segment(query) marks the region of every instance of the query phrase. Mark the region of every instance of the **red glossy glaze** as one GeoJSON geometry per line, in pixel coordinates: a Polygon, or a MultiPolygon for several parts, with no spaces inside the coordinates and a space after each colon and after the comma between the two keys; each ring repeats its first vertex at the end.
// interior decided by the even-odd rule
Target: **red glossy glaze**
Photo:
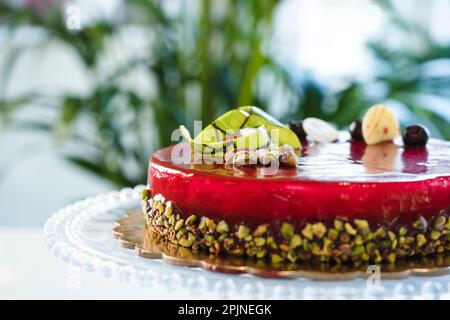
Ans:
{"type": "Polygon", "coordinates": [[[441,210],[450,208],[450,143],[432,139],[425,149],[404,149],[391,142],[370,147],[363,144],[353,144],[345,141],[331,144],[311,145],[305,149],[298,168],[283,168],[274,176],[261,176],[261,169],[251,168],[235,170],[227,170],[221,165],[210,165],[174,164],[171,160],[172,147],[163,149],[155,153],[151,159],[149,171],[149,181],[155,194],[159,193],[172,202],[185,213],[202,215],[224,219],[231,222],[260,223],[278,221],[328,221],[338,217],[359,218],[371,221],[409,221],[415,219],[420,215],[426,217],[437,214],[441,210]]]}

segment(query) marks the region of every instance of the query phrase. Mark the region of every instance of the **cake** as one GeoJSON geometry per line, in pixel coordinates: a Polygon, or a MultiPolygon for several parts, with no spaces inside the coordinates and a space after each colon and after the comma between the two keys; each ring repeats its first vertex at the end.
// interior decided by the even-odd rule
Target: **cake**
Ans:
{"type": "MultiPolygon", "coordinates": [[[[155,233],[168,243],[192,249],[193,252],[206,252],[219,255],[236,255],[268,260],[274,263],[312,261],[339,263],[383,262],[394,263],[397,259],[434,254],[450,250],[450,142],[426,138],[424,142],[410,147],[401,142],[395,120],[389,110],[372,108],[359,124],[360,140],[357,133],[338,132],[315,119],[303,122],[307,137],[299,135],[298,141],[287,131],[279,136],[292,144],[290,149],[281,144],[276,151],[267,151],[267,141],[273,142],[270,135],[261,139],[261,133],[256,134],[263,143],[257,143],[256,150],[241,147],[234,149],[231,164],[225,150],[218,155],[225,163],[188,161],[180,162],[173,159],[174,151],[192,149],[196,142],[188,137],[185,142],[159,150],[150,159],[148,174],[149,187],[143,192],[142,200],[147,232],[155,233]],[[267,163],[261,163],[260,150],[275,156],[281,162],[275,173],[269,172],[267,163]],[[283,160],[283,146],[291,158],[283,160]],[[292,150],[298,152],[292,164],[292,150]],[[372,127],[367,117],[375,117],[372,127]],[[314,128],[308,128],[307,123],[313,124],[314,128]]],[[[261,127],[282,126],[271,117],[257,123],[261,127]]],[[[235,135],[233,139],[215,138],[210,145],[223,141],[235,141],[244,135],[235,135]]],[[[203,148],[209,145],[202,140],[203,148]]],[[[258,113],[265,119],[265,113],[258,113]]]]}

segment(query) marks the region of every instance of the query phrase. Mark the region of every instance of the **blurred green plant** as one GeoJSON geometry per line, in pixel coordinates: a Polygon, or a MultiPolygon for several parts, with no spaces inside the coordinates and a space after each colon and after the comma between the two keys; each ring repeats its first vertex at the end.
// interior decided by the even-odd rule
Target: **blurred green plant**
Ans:
{"type": "MultiPolygon", "coordinates": [[[[273,16],[281,0],[214,0],[180,1],[181,11],[174,14],[164,6],[162,1],[150,0],[127,0],[120,16],[113,20],[103,19],[82,26],[81,30],[70,30],[66,27],[63,6],[50,6],[46,10],[13,6],[5,2],[0,2],[0,25],[13,35],[20,27],[29,26],[44,31],[46,36],[38,45],[59,41],[72,48],[88,72],[92,81],[89,92],[83,95],[67,94],[48,96],[36,91],[10,100],[0,90],[0,116],[10,124],[23,129],[41,130],[52,133],[63,146],[63,154],[71,162],[120,186],[130,186],[145,182],[148,157],[154,149],[170,143],[172,131],[180,124],[192,125],[194,120],[202,119],[205,124],[223,112],[236,106],[253,104],[265,108],[273,102],[272,89],[280,90],[286,109],[281,116],[284,120],[312,116],[336,123],[340,127],[344,127],[371,105],[384,100],[396,101],[406,110],[419,116],[438,133],[450,140],[449,119],[418,96],[432,96],[439,100],[449,99],[449,73],[435,77],[423,71],[436,61],[449,60],[450,47],[435,44],[425,30],[400,15],[389,1],[379,0],[379,4],[390,16],[391,26],[406,38],[413,35],[425,44],[423,50],[416,52],[407,48],[393,49],[379,41],[368,43],[375,57],[384,68],[369,82],[346,81],[338,91],[316,82],[310,77],[300,77],[281,65],[269,52],[273,16]],[[102,68],[102,60],[112,39],[119,39],[125,27],[137,27],[145,31],[149,50],[120,62],[105,74],[102,68]],[[13,112],[30,103],[55,111],[57,118],[25,119],[15,118],[13,112]],[[151,78],[155,89],[146,96],[137,88],[124,85],[124,81],[134,72],[141,69],[151,78]],[[265,84],[269,78],[275,84],[269,88],[265,84]]],[[[0,80],[0,88],[6,88],[8,76],[23,49],[19,47],[9,50],[0,80]]]]}
{"type": "MultiPolygon", "coordinates": [[[[287,80],[291,85],[290,89],[296,92],[298,103],[289,117],[300,117],[315,116],[335,123],[340,127],[344,127],[353,120],[358,117],[371,105],[385,101],[396,105],[407,115],[403,117],[403,126],[418,120],[432,129],[434,136],[450,139],[450,43],[443,45],[436,42],[428,30],[416,22],[403,16],[394,6],[395,1],[385,0],[373,0],[387,15],[389,22],[380,38],[368,42],[368,47],[371,51],[378,67],[377,72],[369,81],[356,82],[351,80],[339,90],[334,91],[309,79],[298,82],[287,80]],[[390,34],[400,46],[394,47],[388,40],[390,34]]],[[[288,78],[293,76],[288,74],[288,78]]]]}
{"type": "Polygon", "coordinates": [[[436,134],[440,134],[444,139],[450,139],[450,43],[442,44],[435,41],[427,28],[420,24],[400,14],[391,0],[378,0],[376,1],[387,14],[391,23],[388,32],[397,33],[403,44],[395,49],[387,45],[385,41],[372,41],[368,45],[384,70],[374,78],[374,83],[381,84],[384,88],[382,98],[396,101],[409,111],[412,118],[419,118],[421,122],[425,122],[436,134]]]}
{"type": "Polygon", "coordinates": [[[375,75],[368,81],[355,82],[351,80],[344,84],[341,89],[334,90],[309,78],[297,80],[295,76],[283,70],[287,92],[293,92],[297,102],[291,113],[286,114],[288,118],[318,117],[335,123],[341,128],[347,125],[356,118],[361,116],[368,107],[376,103],[386,102],[399,108],[405,114],[402,118],[404,125],[414,122],[420,122],[428,126],[433,132],[434,136],[450,139],[450,42],[444,45],[435,42],[429,31],[415,21],[404,16],[394,6],[395,1],[385,0],[373,0],[386,15],[390,21],[380,38],[369,41],[367,44],[372,53],[377,66],[375,75]],[[392,46],[392,42],[395,42],[401,46],[392,46]]]}
{"type": "MultiPolygon", "coordinates": [[[[160,1],[148,0],[128,0],[125,7],[126,14],[116,21],[104,20],[87,25],[76,31],[70,30],[66,27],[63,7],[49,7],[47,11],[37,11],[32,7],[16,7],[4,2],[0,3],[0,23],[12,32],[18,27],[27,25],[44,30],[47,36],[46,42],[57,40],[71,47],[92,75],[93,85],[90,93],[86,95],[63,95],[46,102],[59,113],[57,122],[40,119],[28,120],[19,124],[21,128],[46,130],[54,133],[58,140],[75,144],[75,152],[65,153],[65,157],[73,163],[118,185],[132,185],[145,182],[146,176],[145,169],[149,155],[156,148],[170,143],[172,131],[182,123],[192,126],[193,120],[202,120],[207,123],[224,111],[237,105],[250,104],[257,100],[254,88],[260,69],[273,63],[263,52],[264,37],[269,36],[272,14],[278,0],[257,0],[245,1],[233,0],[197,1],[191,17],[182,13],[178,16],[171,16],[160,1]],[[105,78],[98,69],[107,41],[119,35],[126,25],[140,26],[153,36],[149,40],[149,50],[137,59],[129,60],[120,65],[105,78]],[[123,79],[134,70],[143,67],[151,75],[156,87],[155,94],[150,97],[144,97],[137,91],[121,85],[123,79]],[[193,103],[189,103],[191,93],[199,92],[193,103]]],[[[4,117],[28,102],[39,103],[38,94],[33,93],[16,99],[1,102],[1,112],[4,117]]],[[[12,62],[18,55],[18,48],[11,50],[11,58],[6,64],[12,69],[12,62]]],[[[184,2],[183,10],[192,6],[192,2],[184,2]]]]}

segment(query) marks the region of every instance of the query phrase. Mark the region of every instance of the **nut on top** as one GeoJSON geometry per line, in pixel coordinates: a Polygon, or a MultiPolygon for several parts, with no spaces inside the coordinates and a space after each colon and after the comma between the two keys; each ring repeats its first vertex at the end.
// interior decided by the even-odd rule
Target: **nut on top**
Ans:
{"type": "Polygon", "coordinates": [[[391,141],[398,135],[399,131],[399,126],[396,118],[390,109],[384,105],[378,104],[370,108],[366,113],[363,119],[362,126],[362,132],[364,140],[368,145],[371,145],[386,141],[391,141]]]}

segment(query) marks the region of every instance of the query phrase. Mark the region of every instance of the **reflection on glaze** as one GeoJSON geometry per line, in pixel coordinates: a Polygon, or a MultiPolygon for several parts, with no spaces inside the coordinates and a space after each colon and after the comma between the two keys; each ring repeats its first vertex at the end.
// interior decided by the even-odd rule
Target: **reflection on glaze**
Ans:
{"type": "Polygon", "coordinates": [[[394,172],[397,166],[398,152],[399,148],[395,143],[390,142],[373,145],[366,146],[362,159],[362,163],[367,173],[372,174],[377,174],[394,172]]]}
{"type": "MultiPolygon", "coordinates": [[[[409,149],[403,147],[400,140],[369,146],[361,142],[349,142],[344,132],[337,143],[305,145],[297,168],[280,168],[278,175],[264,175],[265,168],[251,168],[241,167],[237,169],[227,169],[222,165],[200,164],[171,164],[175,169],[189,169],[201,174],[211,174],[237,178],[242,177],[260,179],[276,179],[281,180],[288,179],[303,180],[336,181],[385,182],[425,180],[441,176],[450,176],[450,142],[435,139],[431,139],[425,148],[409,149]]],[[[154,155],[154,159],[166,163],[170,163],[170,147],[159,151],[154,155]]]]}
{"type": "Polygon", "coordinates": [[[428,155],[428,151],[427,146],[423,148],[405,148],[403,151],[402,156],[403,168],[402,172],[412,174],[423,174],[427,173],[428,155]]]}

